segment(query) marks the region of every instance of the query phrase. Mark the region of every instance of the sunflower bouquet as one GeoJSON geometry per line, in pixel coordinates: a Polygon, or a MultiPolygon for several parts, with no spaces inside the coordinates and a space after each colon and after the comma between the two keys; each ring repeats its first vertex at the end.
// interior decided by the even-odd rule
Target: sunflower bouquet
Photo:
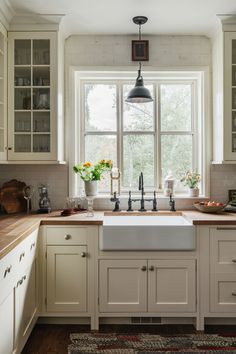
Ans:
{"type": "Polygon", "coordinates": [[[111,170],[113,165],[111,160],[105,160],[103,159],[96,163],[97,164],[93,164],[90,162],[85,162],[78,164],[73,167],[74,172],[79,174],[82,180],[86,181],[90,181],[101,180],[103,174],[106,172],[111,170]]]}

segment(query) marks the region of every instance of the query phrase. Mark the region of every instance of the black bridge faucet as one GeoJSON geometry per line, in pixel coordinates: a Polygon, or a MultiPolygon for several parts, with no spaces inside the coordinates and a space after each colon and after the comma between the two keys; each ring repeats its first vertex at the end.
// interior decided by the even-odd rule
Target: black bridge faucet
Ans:
{"type": "Polygon", "coordinates": [[[145,205],[145,201],[152,201],[153,203],[153,207],[152,211],[157,211],[157,204],[156,193],[154,190],[154,197],[149,199],[145,198],[144,197],[145,193],[144,190],[144,186],[143,173],[141,172],[139,176],[139,189],[141,192],[141,197],[140,199],[136,198],[132,199],[131,195],[131,191],[129,191],[128,207],[127,211],[133,211],[132,206],[132,202],[140,201],[140,208],[138,211],[142,212],[146,212],[145,205]]]}

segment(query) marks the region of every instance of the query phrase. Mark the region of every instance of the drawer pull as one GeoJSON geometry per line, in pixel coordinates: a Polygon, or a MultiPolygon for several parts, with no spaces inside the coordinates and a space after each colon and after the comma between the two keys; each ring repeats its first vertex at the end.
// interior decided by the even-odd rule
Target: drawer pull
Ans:
{"type": "Polygon", "coordinates": [[[66,234],[64,238],[66,239],[64,240],[68,240],[72,238],[73,237],[69,234],[66,234]]]}
{"type": "Polygon", "coordinates": [[[236,263],[236,259],[232,259],[232,262],[235,263],[236,263]]]}
{"type": "Polygon", "coordinates": [[[81,257],[84,258],[86,257],[86,252],[81,252],[81,257]]]}
{"type": "Polygon", "coordinates": [[[154,266],[150,266],[149,269],[150,271],[154,271],[154,266]]]}
{"type": "Polygon", "coordinates": [[[35,246],[35,242],[31,244],[30,250],[32,250],[35,246]]]}
{"type": "Polygon", "coordinates": [[[7,273],[10,273],[12,266],[10,266],[6,268],[4,274],[4,279],[7,275],[7,273]]]}
{"type": "Polygon", "coordinates": [[[25,254],[25,252],[23,252],[20,256],[19,261],[20,261],[24,258],[25,254]]]}
{"type": "Polygon", "coordinates": [[[142,266],[141,269],[142,271],[146,271],[147,269],[147,267],[146,266],[142,266]]]}
{"type": "Polygon", "coordinates": [[[220,230],[227,231],[228,230],[232,230],[236,231],[236,227],[218,227],[215,229],[220,230]]]}
{"type": "Polygon", "coordinates": [[[232,296],[236,296],[236,292],[232,292],[232,296]]]}

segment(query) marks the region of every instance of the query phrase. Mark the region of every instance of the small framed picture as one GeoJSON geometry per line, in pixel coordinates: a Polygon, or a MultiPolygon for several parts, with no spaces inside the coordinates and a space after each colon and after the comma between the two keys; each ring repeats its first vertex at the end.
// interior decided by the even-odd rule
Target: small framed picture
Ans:
{"type": "Polygon", "coordinates": [[[149,59],[149,41],[147,40],[132,40],[132,61],[148,61],[149,59]]]}

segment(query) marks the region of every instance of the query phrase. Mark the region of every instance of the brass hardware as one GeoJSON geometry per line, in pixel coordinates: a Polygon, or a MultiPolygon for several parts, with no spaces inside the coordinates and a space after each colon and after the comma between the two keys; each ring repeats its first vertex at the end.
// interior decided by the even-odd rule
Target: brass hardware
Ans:
{"type": "Polygon", "coordinates": [[[232,262],[236,263],[236,259],[232,259],[232,262]]]}
{"type": "Polygon", "coordinates": [[[142,266],[141,269],[142,271],[146,271],[147,269],[147,267],[146,266],[142,266]]]}
{"type": "Polygon", "coordinates": [[[11,150],[12,150],[12,147],[9,147],[6,149],[11,150]]]}
{"type": "Polygon", "coordinates": [[[64,238],[66,239],[64,240],[68,240],[72,238],[73,237],[69,234],[66,234],[64,238]]]}
{"type": "Polygon", "coordinates": [[[150,266],[149,269],[150,271],[154,271],[154,266],[150,266]]]}
{"type": "Polygon", "coordinates": [[[236,292],[232,292],[232,296],[236,296],[236,292]]]}
{"type": "Polygon", "coordinates": [[[86,257],[86,252],[81,252],[81,257],[84,258],[86,257]]]}

